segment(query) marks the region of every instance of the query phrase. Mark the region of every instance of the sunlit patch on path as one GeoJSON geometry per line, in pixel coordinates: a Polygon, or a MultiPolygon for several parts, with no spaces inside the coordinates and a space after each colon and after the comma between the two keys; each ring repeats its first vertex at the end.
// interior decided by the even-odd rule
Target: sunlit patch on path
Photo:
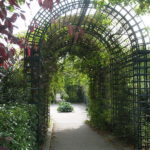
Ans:
{"type": "Polygon", "coordinates": [[[54,122],[54,131],[52,140],[51,145],[51,150],[117,150],[117,148],[113,145],[107,141],[100,135],[94,131],[84,123],[87,118],[86,108],[85,105],[81,104],[83,105],[74,104],[74,112],[70,113],[58,113],[57,110],[57,105],[52,105],[51,108],[51,115],[54,122]]]}

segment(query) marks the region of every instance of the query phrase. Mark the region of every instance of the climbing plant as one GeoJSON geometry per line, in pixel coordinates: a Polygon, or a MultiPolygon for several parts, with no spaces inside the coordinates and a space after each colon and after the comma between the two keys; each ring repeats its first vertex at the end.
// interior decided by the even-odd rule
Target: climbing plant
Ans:
{"type": "MultiPolygon", "coordinates": [[[[89,80],[89,95],[88,108],[90,119],[91,124],[95,127],[100,129],[111,130],[118,136],[121,136],[131,140],[134,142],[135,139],[133,126],[134,118],[133,114],[134,110],[133,103],[131,96],[132,94],[130,90],[133,85],[131,84],[132,80],[130,77],[130,72],[127,71],[131,69],[131,67],[122,68],[123,63],[117,61],[125,58],[131,53],[128,48],[122,47],[117,40],[116,42],[117,48],[117,53],[115,54],[111,53],[106,47],[106,45],[89,34],[85,32],[82,36],[75,37],[75,31],[76,26],[74,25],[67,27],[63,24],[61,29],[58,23],[63,21],[65,19],[63,17],[51,25],[48,31],[52,31],[51,36],[45,35],[44,42],[46,46],[41,51],[45,63],[44,67],[46,66],[52,69],[49,73],[50,77],[57,75],[59,68],[59,61],[65,60],[65,57],[68,56],[74,61],[74,67],[80,72],[86,74],[89,80]],[[73,41],[71,48],[66,46],[56,49],[59,44],[63,46],[64,41],[68,42],[73,41]],[[109,68],[111,67],[112,56],[114,59],[114,54],[115,58],[113,61],[113,68],[109,68]],[[86,47],[85,40],[90,46],[86,47]],[[117,109],[116,113],[113,109],[117,109]],[[55,29],[60,28],[60,31],[55,29]],[[57,37],[60,40],[56,41],[57,37]],[[114,98],[113,95],[118,95],[114,98]],[[125,74],[126,78],[123,78],[125,74]]],[[[60,85],[64,88],[65,79],[63,73],[62,69],[57,76],[54,81],[58,81],[60,78],[60,85]]],[[[107,27],[111,26],[110,18],[101,20],[97,24],[101,25],[101,26],[105,25],[107,27]]],[[[95,25],[96,18],[91,21],[90,15],[86,22],[90,21],[90,25],[91,24],[95,25]]],[[[96,14],[94,18],[105,17],[105,15],[96,14]]],[[[67,75],[67,82],[70,82],[69,77],[73,77],[70,72],[68,77],[67,75]]],[[[54,82],[50,82],[52,86],[54,82]]],[[[69,18],[66,16],[66,20],[69,18]]],[[[75,16],[72,17],[74,20],[75,16]]],[[[69,68],[69,66],[66,67],[69,68]]],[[[73,82],[73,80],[70,81],[73,82]]]]}
{"type": "Polygon", "coordinates": [[[116,5],[117,4],[121,4],[125,6],[134,5],[132,6],[136,5],[135,9],[137,13],[150,13],[150,1],[148,0],[112,0],[104,1],[98,0],[94,0],[95,2],[96,3],[100,5],[101,6],[107,3],[107,2],[111,2],[109,3],[116,5]]]}
{"type": "Polygon", "coordinates": [[[9,0],[0,2],[0,37],[5,42],[0,44],[0,63],[2,75],[0,89],[1,103],[7,103],[11,100],[18,103],[27,102],[35,106],[38,113],[37,118],[37,136],[38,150],[44,141],[45,134],[47,130],[49,118],[48,118],[50,99],[54,99],[55,94],[57,90],[62,90],[65,83],[70,84],[77,82],[71,78],[64,82],[65,78],[60,75],[64,72],[69,70],[61,69],[61,60],[65,60],[66,56],[72,57],[74,61],[74,69],[78,72],[74,72],[82,78],[88,79],[88,82],[81,80],[88,85],[89,100],[88,102],[90,121],[93,126],[100,129],[111,129],[116,135],[130,139],[135,144],[137,149],[141,150],[143,147],[149,149],[149,100],[149,80],[148,72],[149,64],[149,54],[145,36],[144,29],[140,29],[141,22],[136,21],[136,16],[131,15],[131,8],[127,9],[124,7],[129,4],[133,5],[137,4],[135,8],[137,13],[148,12],[150,4],[148,0],[139,1],[135,0],[125,1],[127,0],[115,0],[103,1],[99,0],[92,2],[88,1],[75,1],[74,5],[71,1],[56,0],[55,5],[53,0],[38,0],[39,4],[42,8],[29,27],[26,41],[13,36],[13,31],[16,19],[20,16],[23,20],[25,18],[19,6],[26,1],[9,0]],[[24,71],[26,75],[24,79],[21,66],[13,68],[15,51],[13,46],[7,47],[12,43],[17,44],[24,49],[24,41],[25,43],[24,71]],[[77,9],[75,14],[72,9],[77,9]],[[18,88],[14,90],[14,84],[18,88]]]}
{"type": "Polygon", "coordinates": [[[50,84],[53,89],[54,92],[55,90],[55,94],[58,93],[60,93],[62,97],[62,99],[72,102],[82,102],[85,100],[85,96],[87,92],[88,88],[88,77],[84,74],[80,72],[74,67],[79,58],[75,57],[67,56],[58,61],[58,70],[53,77],[53,78],[50,84]],[[83,90],[84,88],[84,92],[83,90]]]}

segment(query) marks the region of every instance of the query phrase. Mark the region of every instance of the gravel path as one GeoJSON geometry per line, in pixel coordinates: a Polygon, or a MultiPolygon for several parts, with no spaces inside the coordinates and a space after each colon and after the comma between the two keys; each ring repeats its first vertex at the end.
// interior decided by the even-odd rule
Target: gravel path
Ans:
{"type": "Polygon", "coordinates": [[[54,122],[54,133],[52,139],[51,145],[51,149],[49,150],[118,150],[110,143],[103,138],[104,137],[100,135],[94,131],[88,126],[84,123],[87,118],[87,114],[85,110],[85,105],[81,104],[74,104],[74,112],[70,113],[58,113],[57,110],[57,105],[52,105],[51,108],[51,116],[54,122]]]}

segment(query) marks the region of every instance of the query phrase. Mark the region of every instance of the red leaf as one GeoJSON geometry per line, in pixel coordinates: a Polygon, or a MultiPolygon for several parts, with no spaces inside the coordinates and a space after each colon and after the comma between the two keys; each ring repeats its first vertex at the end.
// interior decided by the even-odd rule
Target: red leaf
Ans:
{"type": "Polygon", "coordinates": [[[68,25],[68,33],[71,37],[73,35],[74,29],[72,25],[68,25]]]}
{"type": "Polygon", "coordinates": [[[38,50],[38,46],[36,45],[34,45],[34,50],[37,51],[38,50]]]}
{"type": "MultiPolygon", "coordinates": [[[[8,62],[7,62],[9,67],[13,65],[12,63],[8,62]]],[[[13,140],[13,139],[12,138],[12,140],[13,140]]],[[[11,141],[11,140],[10,139],[10,141],[11,141]]]]}
{"type": "Polygon", "coordinates": [[[0,47],[5,48],[5,45],[1,43],[0,42],[0,47]]]}
{"type": "Polygon", "coordinates": [[[20,39],[13,36],[10,36],[9,39],[11,42],[12,43],[16,44],[20,46],[20,48],[24,48],[24,43],[23,39],[20,39]]]}
{"type": "Polygon", "coordinates": [[[4,15],[3,17],[1,10],[0,12],[0,19],[4,20],[4,15]]]}
{"type": "Polygon", "coordinates": [[[24,14],[20,13],[22,14],[20,14],[22,19],[25,20],[27,19],[25,18],[24,14]]]}
{"type": "Polygon", "coordinates": [[[5,8],[2,8],[2,13],[5,18],[7,16],[7,12],[5,8]]]}
{"type": "Polygon", "coordinates": [[[16,21],[18,16],[20,16],[16,13],[15,13],[11,16],[10,20],[11,22],[15,22],[16,21]]]}
{"type": "Polygon", "coordinates": [[[21,49],[22,48],[25,48],[24,44],[24,42],[25,44],[24,39],[17,39],[15,36],[14,38],[14,42],[13,40],[14,43],[19,45],[21,49]]]}
{"type": "Polygon", "coordinates": [[[27,5],[30,9],[30,3],[26,2],[27,5]]]}
{"type": "Polygon", "coordinates": [[[49,9],[52,10],[53,8],[53,0],[49,0],[49,9]]]}
{"type": "Polygon", "coordinates": [[[75,35],[74,42],[77,42],[79,36],[79,32],[76,32],[75,35]]]}
{"type": "Polygon", "coordinates": [[[42,7],[45,9],[49,9],[52,10],[53,8],[53,0],[44,0],[42,7]]]}
{"type": "Polygon", "coordinates": [[[19,39],[11,35],[8,36],[8,37],[11,42],[11,43],[18,44],[19,40],[19,39]]]}
{"type": "Polygon", "coordinates": [[[60,0],[56,0],[56,3],[59,4],[60,2],[60,0]]]}
{"type": "Polygon", "coordinates": [[[5,147],[1,147],[0,145],[0,150],[9,150],[9,149],[5,147]]]}
{"type": "Polygon", "coordinates": [[[3,7],[4,5],[3,1],[0,1],[0,7],[3,7]]]}
{"type": "Polygon", "coordinates": [[[6,19],[5,21],[5,25],[9,30],[12,34],[13,31],[13,26],[10,20],[11,19],[6,19]]]}
{"type": "Polygon", "coordinates": [[[0,26],[0,33],[7,35],[9,35],[9,32],[6,30],[1,28],[1,24],[0,26]]]}
{"type": "Polygon", "coordinates": [[[42,6],[42,0],[38,0],[39,6],[42,6]]]}
{"type": "Polygon", "coordinates": [[[1,32],[7,28],[7,26],[5,25],[1,25],[0,23],[0,32],[3,33],[1,32]]]}
{"type": "MultiPolygon", "coordinates": [[[[0,67],[3,66],[3,63],[0,63],[0,67]]],[[[1,150],[1,146],[0,149],[1,150]]]]}
{"type": "Polygon", "coordinates": [[[34,26],[29,26],[29,28],[30,32],[34,32],[34,26]]]}
{"type": "Polygon", "coordinates": [[[1,55],[3,60],[8,60],[8,56],[6,52],[2,49],[0,49],[0,55],[1,55]]]}
{"type": "Polygon", "coordinates": [[[6,71],[9,67],[8,63],[6,62],[4,62],[4,69],[6,69],[6,71]]]}
{"type": "Polygon", "coordinates": [[[31,52],[30,48],[27,48],[27,55],[30,56],[31,56],[31,52]]]}
{"type": "Polygon", "coordinates": [[[7,14],[6,8],[3,2],[1,0],[0,4],[1,12],[0,10],[1,18],[2,20],[6,18],[7,14]]]}
{"type": "Polygon", "coordinates": [[[16,50],[13,48],[11,48],[9,52],[9,54],[11,57],[15,55],[16,50]]]}
{"type": "Polygon", "coordinates": [[[0,8],[1,8],[0,14],[0,18],[3,20],[6,18],[7,14],[7,12],[4,5],[3,4],[0,8]]]}
{"type": "Polygon", "coordinates": [[[44,0],[42,7],[45,9],[48,9],[48,0],[44,0]]]}
{"type": "Polygon", "coordinates": [[[8,0],[10,4],[11,5],[15,5],[13,6],[19,7],[19,5],[18,5],[16,0],[8,0]]]}
{"type": "Polygon", "coordinates": [[[7,48],[3,45],[5,44],[0,43],[0,55],[3,60],[7,60],[8,58],[8,54],[7,54],[5,49],[7,48]]]}

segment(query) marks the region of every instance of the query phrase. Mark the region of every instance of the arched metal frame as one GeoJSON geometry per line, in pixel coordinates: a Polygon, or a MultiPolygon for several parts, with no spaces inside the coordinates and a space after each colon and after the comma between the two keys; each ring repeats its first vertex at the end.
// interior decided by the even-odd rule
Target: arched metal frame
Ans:
{"type": "Polygon", "coordinates": [[[150,42],[148,34],[145,30],[145,27],[142,21],[134,11],[132,7],[113,6],[110,4],[104,6],[96,9],[93,1],[77,0],[61,0],[59,4],[55,3],[52,11],[41,9],[34,18],[27,33],[27,41],[26,45],[31,48],[31,56],[27,56],[27,48],[25,49],[24,58],[25,71],[29,82],[29,87],[31,91],[32,102],[37,104],[39,107],[39,111],[44,108],[43,116],[45,117],[45,121],[39,119],[39,135],[44,136],[47,126],[42,127],[41,124],[48,122],[48,109],[47,100],[43,100],[38,94],[43,90],[41,86],[42,80],[40,74],[42,70],[42,59],[41,54],[44,38],[46,34],[48,37],[47,43],[52,51],[57,51],[66,46],[70,50],[72,46],[77,44],[88,47],[84,38],[83,38],[81,42],[73,43],[73,40],[67,41],[54,43],[54,38],[65,37],[67,34],[65,27],[70,24],[77,26],[81,26],[85,31],[85,34],[91,35],[91,41],[95,43],[100,40],[104,45],[110,55],[110,74],[112,83],[112,113],[113,117],[112,124],[114,130],[123,130],[118,126],[122,125],[126,125],[134,122],[134,127],[136,139],[135,149],[141,150],[146,149],[144,150],[150,149],[150,135],[147,135],[147,129],[150,125],[149,119],[150,113],[149,108],[150,100],[150,87],[149,83],[150,77],[150,52],[149,50],[150,42]],[[124,101],[119,99],[117,95],[115,94],[118,89],[120,83],[119,82],[120,78],[123,78],[129,81],[130,85],[128,97],[132,100],[132,104],[129,109],[135,110],[130,113],[131,119],[128,123],[126,116],[122,116],[123,120],[117,120],[120,112],[126,105],[124,101]],[[100,18],[104,20],[104,17],[110,19],[110,26],[99,24],[100,18]],[[119,74],[121,70],[125,70],[126,74],[119,74]],[[62,29],[62,34],[56,34],[62,29]],[[34,32],[29,29],[35,27],[34,32]],[[56,21],[57,25],[54,25],[56,21]]]}

